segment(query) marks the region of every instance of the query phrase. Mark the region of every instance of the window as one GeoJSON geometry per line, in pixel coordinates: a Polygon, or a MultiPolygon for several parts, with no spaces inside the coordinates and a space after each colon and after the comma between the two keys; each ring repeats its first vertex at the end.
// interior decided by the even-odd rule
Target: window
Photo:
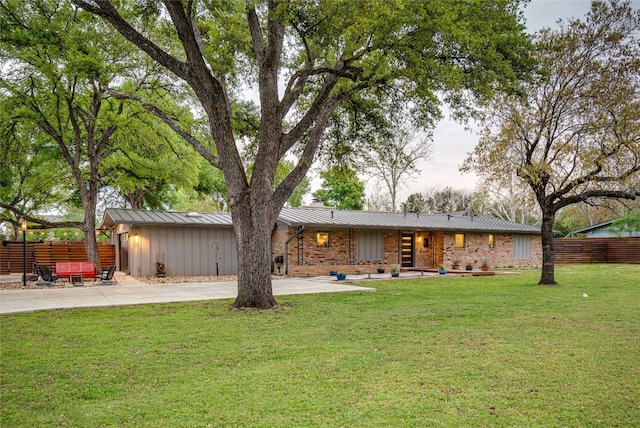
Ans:
{"type": "Polygon", "coordinates": [[[465,235],[463,234],[455,234],[455,248],[464,248],[465,246],[465,235]]]}
{"type": "Polygon", "coordinates": [[[358,231],[357,236],[357,257],[358,261],[381,260],[383,259],[383,232],[377,231],[358,231]]]}
{"type": "Polygon", "coordinates": [[[317,234],[317,246],[320,247],[324,247],[326,248],[330,246],[329,233],[328,231],[318,231],[317,234]]]}
{"type": "Polygon", "coordinates": [[[489,248],[494,248],[495,246],[495,235],[493,234],[489,234],[488,237],[488,244],[489,248]]]}

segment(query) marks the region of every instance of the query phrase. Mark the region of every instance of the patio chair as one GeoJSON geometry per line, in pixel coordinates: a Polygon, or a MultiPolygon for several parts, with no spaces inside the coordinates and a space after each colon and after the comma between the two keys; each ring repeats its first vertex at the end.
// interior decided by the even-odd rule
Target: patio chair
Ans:
{"type": "Polygon", "coordinates": [[[54,275],[48,267],[43,265],[38,265],[34,263],[34,269],[37,276],[37,280],[36,285],[50,285],[63,278],[60,276],[54,275]]]}
{"type": "Polygon", "coordinates": [[[114,275],[116,267],[116,264],[114,263],[107,269],[103,269],[101,273],[96,277],[100,284],[105,285],[110,285],[117,281],[114,279],[114,275]]]}

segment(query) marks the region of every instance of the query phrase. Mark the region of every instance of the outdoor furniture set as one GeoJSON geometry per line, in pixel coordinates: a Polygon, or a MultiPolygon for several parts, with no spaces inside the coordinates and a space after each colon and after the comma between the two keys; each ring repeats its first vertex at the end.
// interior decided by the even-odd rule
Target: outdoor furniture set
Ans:
{"type": "Polygon", "coordinates": [[[59,280],[65,281],[65,279],[75,286],[83,286],[85,278],[92,278],[94,283],[98,282],[102,285],[109,285],[116,282],[114,275],[116,267],[115,263],[109,267],[97,272],[95,265],[91,262],[57,262],[54,273],[46,266],[34,263],[34,272],[37,277],[37,285],[51,285],[59,280]]]}

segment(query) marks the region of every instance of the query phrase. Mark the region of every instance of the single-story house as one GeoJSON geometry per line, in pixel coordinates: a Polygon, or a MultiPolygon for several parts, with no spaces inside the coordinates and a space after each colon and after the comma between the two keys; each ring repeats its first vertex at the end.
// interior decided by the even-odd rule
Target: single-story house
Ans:
{"type": "MultiPolygon", "coordinates": [[[[565,238],[574,237],[596,238],[615,237],[619,237],[621,236],[610,231],[610,228],[614,222],[614,220],[613,220],[602,223],[578,230],[571,232],[565,238]]],[[[638,232],[633,232],[629,233],[625,233],[623,237],[630,237],[639,236],[638,232]]]]}
{"type": "MultiPolygon", "coordinates": [[[[307,207],[303,208],[284,208],[277,219],[272,236],[272,257],[275,271],[293,276],[326,275],[331,270],[338,270],[346,273],[371,272],[380,265],[387,267],[397,265],[403,268],[436,268],[443,263],[448,269],[456,261],[463,265],[468,263],[477,268],[485,262],[491,266],[540,267],[542,262],[540,229],[475,213],[447,214],[385,213],[337,210],[325,207],[307,207]]],[[[230,213],[187,213],[107,208],[101,228],[110,230],[111,243],[115,244],[118,269],[136,276],[155,275],[160,263],[169,275],[237,274],[237,254],[230,213]]]]}
{"type": "Polygon", "coordinates": [[[382,213],[359,211],[345,211],[322,208],[285,208],[281,212],[273,239],[274,256],[283,255],[286,272],[294,276],[310,274],[326,274],[329,269],[343,271],[347,273],[370,272],[380,264],[384,266],[397,265],[403,268],[436,268],[441,264],[450,269],[456,260],[461,266],[470,263],[477,269],[484,261],[491,266],[539,267],[542,261],[540,229],[475,213],[452,214],[382,213]]]}
{"type": "Polygon", "coordinates": [[[577,237],[581,237],[583,236],[588,238],[603,237],[614,237],[615,235],[609,232],[608,228],[613,224],[613,220],[571,232],[564,237],[566,238],[577,237]]]}

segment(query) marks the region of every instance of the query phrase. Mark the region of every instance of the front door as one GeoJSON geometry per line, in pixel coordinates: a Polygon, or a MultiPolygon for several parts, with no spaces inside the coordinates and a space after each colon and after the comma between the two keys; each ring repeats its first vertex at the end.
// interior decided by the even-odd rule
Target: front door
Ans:
{"type": "Polygon", "coordinates": [[[119,262],[120,262],[119,270],[128,274],[130,274],[129,269],[128,263],[129,259],[128,252],[128,233],[124,233],[119,235],[118,234],[119,242],[119,252],[120,258],[119,262]]]}
{"type": "Polygon", "coordinates": [[[401,267],[414,267],[414,234],[404,233],[402,234],[401,253],[401,267]]]}

